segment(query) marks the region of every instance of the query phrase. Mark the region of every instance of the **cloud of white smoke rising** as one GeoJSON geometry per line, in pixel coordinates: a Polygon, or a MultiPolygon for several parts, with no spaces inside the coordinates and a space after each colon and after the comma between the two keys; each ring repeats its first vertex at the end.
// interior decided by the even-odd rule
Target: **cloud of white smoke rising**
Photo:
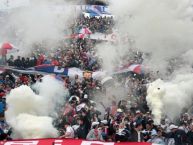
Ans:
{"type": "Polygon", "coordinates": [[[162,80],[158,79],[158,80],[149,85],[148,90],[147,89],[148,97],[147,95],[146,99],[148,103],[148,105],[152,111],[152,113],[154,116],[154,122],[157,124],[159,124],[163,114],[162,115],[163,104],[162,99],[163,101],[163,97],[165,94],[164,82],[162,80]]]}
{"type": "Polygon", "coordinates": [[[21,49],[23,50],[19,52],[24,54],[23,55],[30,52],[34,43],[38,44],[41,43],[46,44],[49,50],[49,48],[57,47],[59,42],[60,41],[64,39],[64,34],[65,36],[64,30],[66,30],[73,21],[76,16],[75,11],[75,7],[71,5],[71,1],[67,1],[59,0],[55,1],[45,0],[41,1],[31,0],[29,6],[21,7],[15,9],[11,9],[9,14],[6,17],[6,23],[2,23],[2,28],[5,28],[4,33],[0,32],[2,33],[2,39],[6,41],[13,41],[12,43],[16,45],[21,49]]]}
{"type": "Polygon", "coordinates": [[[174,121],[175,118],[179,116],[184,108],[188,108],[192,104],[193,94],[192,88],[193,82],[193,74],[186,74],[184,75],[178,75],[170,81],[164,81],[159,79],[155,81],[150,84],[149,85],[147,92],[148,93],[147,98],[148,105],[149,105],[153,115],[154,115],[154,119],[155,123],[159,124],[163,116],[166,115],[172,120],[174,121]]]}
{"type": "Polygon", "coordinates": [[[57,137],[57,131],[54,127],[52,123],[53,119],[55,119],[51,117],[55,114],[56,110],[55,110],[58,105],[63,105],[66,92],[64,88],[63,83],[50,76],[47,76],[43,77],[41,84],[40,82],[34,85],[37,92],[39,93],[38,95],[34,93],[30,87],[26,86],[21,86],[12,90],[11,91],[9,95],[7,96],[7,100],[8,108],[6,112],[6,120],[10,125],[13,128],[14,138],[23,138],[25,139],[38,138],[57,137]]]}
{"type": "Polygon", "coordinates": [[[68,91],[64,89],[64,85],[63,82],[57,80],[53,77],[48,76],[44,76],[42,80],[42,82],[38,82],[33,86],[33,90],[34,88],[40,97],[41,96],[45,97],[44,100],[44,101],[47,105],[45,111],[50,115],[58,115],[53,113],[55,113],[55,109],[57,109],[57,107],[61,107],[59,106],[64,104],[65,98],[68,93],[68,91]]]}

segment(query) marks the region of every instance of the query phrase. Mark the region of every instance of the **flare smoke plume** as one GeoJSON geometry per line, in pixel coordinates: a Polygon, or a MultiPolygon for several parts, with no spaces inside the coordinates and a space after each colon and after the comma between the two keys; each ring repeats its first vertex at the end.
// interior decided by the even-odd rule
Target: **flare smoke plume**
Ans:
{"type": "Polygon", "coordinates": [[[58,105],[63,105],[65,97],[66,91],[63,85],[63,83],[50,76],[46,76],[42,78],[42,82],[35,84],[35,90],[40,93],[39,94],[35,94],[30,87],[26,86],[21,86],[12,90],[11,91],[9,95],[7,96],[7,100],[8,108],[6,112],[6,120],[10,125],[13,128],[14,138],[30,139],[37,138],[46,138],[53,137],[53,138],[58,136],[57,131],[54,127],[52,123],[53,119],[55,118],[51,117],[55,114],[56,110],[55,110],[58,105]]]}

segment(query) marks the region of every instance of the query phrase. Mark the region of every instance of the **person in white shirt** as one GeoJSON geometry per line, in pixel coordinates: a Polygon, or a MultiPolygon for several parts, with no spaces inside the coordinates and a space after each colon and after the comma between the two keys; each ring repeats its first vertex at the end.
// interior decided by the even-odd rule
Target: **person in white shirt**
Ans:
{"type": "Polygon", "coordinates": [[[69,123],[65,123],[65,128],[66,130],[64,135],[60,136],[60,138],[74,138],[74,130],[70,125],[69,123]]]}

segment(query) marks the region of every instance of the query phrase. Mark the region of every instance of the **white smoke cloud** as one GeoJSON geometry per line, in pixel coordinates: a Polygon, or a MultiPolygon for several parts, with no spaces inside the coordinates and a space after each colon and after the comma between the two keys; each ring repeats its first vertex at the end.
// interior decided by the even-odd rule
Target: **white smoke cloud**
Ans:
{"type": "Polygon", "coordinates": [[[3,29],[3,32],[1,32],[0,38],[5,41],[13,41],[12,43],[14,44],[21,49],[20,53],[23,55],[30,53],[34,46],[32,45],[35,43],[39,44],[40,43],[46,44],[49,50],[50,49],[58,46],[59,41],[63,40],[65,35],[64,30],[66,30],[73,21],[76,16],[75,12],[79,13],[75,10],[75,6],[71,6],[72,2],[70,1],[57,0],[57,1],[44,0],[42,1],[30,0],[30,1],[29,5],[24,7],[20,7],[16,9],[12,9],[8,10],[10,11],[5,17],[6,23],[0,23],[3,29]]]}
{"type": "Polygon", "coordinates": [[[53,138],[58,137],[58,131],[54,128],[52,124],[53,120],[51,117],[43,116],[36,116],[28,114],[20,114],[15,118],[14,125],[14,132],[15,132],[17,136],[16,135],[17,139],[19,137],[23,139],[28,139],[45,138],[53,138]]]}
{"type": "Polygon", "coordinates": [[[158,79],[158,80],[149,85],[147,92],[147,94],[148,94],[146,98],[148,105],[152,111],[152,113],[154,116],[154,122],[157,124],[159,124],[163,114],[162,110],[163,106],[163,102],[162,101],[163,97],[165,94],[165,88],[163,88],[164,85],[163,84],[164,82],[162,80],[158,79]]]}
{"type": "Polygon", "coordinates": [[[5,113],[6,113],[6,120],[10,125],[13,129],[14,133],[14,138],[40,138],[53,137],[57,137],[57,131],[52,124],[53,116],[55,117],[56,110],[59,105],[63,105],[65,97],[65,95],[67,92],[64,87],[62,82],[61,82],[50,76],[47,76],[43,77],[42,82],[36,83],[34,89],[39,93],[38,95],[33,92],[30,87],[26,86],[21,86],[17,88],[11,90],[10,94],[7,97],[6,103],[8,104],[8,108],[5,113]]]}
{"type": "Polygon", "coordinates": [[[191,86],[193,85],[193,74],[189,73],[188,74],[180,75],[179,74],[175,76],[172,80],[168,81],[164,81],[159,79],[155,81],[150,84],[149,85],[147,92],[148,93],[147,97],[147,101],[149,106],[152,111],[153,116],[154,114],[154,119],[155,123],[159,124],[161,119],[164,115],[167,115],[170,119],[174,121],[175,118],[179,116],[184,108],[189,108],[192,103],[193,95],[193,91],[191,86]]]}
{"type": "Polygon", "coordinates": [[[44,101],[45,104],[46,102],[46,112],[50,115],[56,115],[58,114],[53,114],[58,106],[59,108],[61,104],[62,106],[65,101],[66,95],[68,94],[68,90],[64,88],[64,85],[62,81],[59,81],[54,78],[55,77],[49,76],[45,76],[42,78],[42,82],[38,82],[31,88],[35,89],[37,93],[38,91],[38,95],[43,97],[44,101]]]}
{"type": "Polygon", "coordinates": [[[183,61],[187,64],[189,64],[193,66],[193,49],[189,50],[185,53],[182,55],[182,57],[183,61]]]}

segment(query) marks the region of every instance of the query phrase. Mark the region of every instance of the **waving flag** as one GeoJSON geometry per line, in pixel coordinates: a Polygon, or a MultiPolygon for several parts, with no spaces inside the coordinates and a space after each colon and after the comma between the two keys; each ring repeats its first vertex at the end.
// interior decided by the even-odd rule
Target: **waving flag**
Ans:
{"type": "Polygon", "coordinates": [[[4,43],[1,45],[2,50],[3,49],[5,49],[10,50],[14,48],[14,45],[8,42],[4,43]]]}
{"type": "Polygon", "coordinates": [[[91,30],[89,28],[83,27],[81,30],[80,28],[79,35],[78,34],[79,38],[83,39],[87,37],[88,35],[92,34],[91,30]]]}
{"type": "Polygon", "coordinates": [[[18,49],[12,44],[8,42],[4,42],[6,43],[2,43],[0,46],[2,54],[6,55],[8,53],[13,53],[18,51],[18,49]]]}
{"type": "Polygon", "coordinates": [[[131,65],[129,68],[129,70],[135,73],[140,74],[142,73],[142,65],[136,64],[135,65],[131,65]]]}
{"type": "Polygon", "coordinates": [[[129,65],[126,65],[120,68],[119,67],[115,73],[116,74],[124,73],[129,72],[133,72],[137,74],[143,74],[144,73],[143,66],[140,64],[130,64],[132,65],[128,64],[129,65]]]}

